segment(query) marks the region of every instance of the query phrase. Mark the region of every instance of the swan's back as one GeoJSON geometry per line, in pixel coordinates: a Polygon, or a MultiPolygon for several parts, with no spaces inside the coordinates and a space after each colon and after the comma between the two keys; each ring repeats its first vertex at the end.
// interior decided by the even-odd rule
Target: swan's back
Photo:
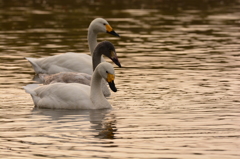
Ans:
{"type": "Polygon", "coordinates": [[[91,56],[81,53],[64,53],[66,54],[62,54],[48,57],[36,59],[37,58],[26,58],[32,65],[36,73],[42,73],[53,74],[61,72],[80,72],[90,74],[92,74],[92,67],[91,56]]]}
{"type": "MultiPolygon", "coordinates": [[[[39,78],[41,83],[45,84],[44,85],[56,83],[78,83],[90,86],[91,78],[92,76],[88,74],[84,73],[68,72],[61,72],[63,73],[52,74],[54,75],[43,74],[39,74],[39,78]]],[[[111,94],[107,86],[107,84],[103,79],[102,81],[102,91],[105,97],[109,97],[111,94]]]]}
{"type": "Polygon", "coordinates": [[[60,72],[62,73],[52,74],[54,75],[43,74],[39,74],[40,81],[45,85],[55,83],[79,83],[87,85],[90,85],[91,77],[91,75],[84,73],[68,72],[60,72]]]}
{"type": "Polygon", "coordinates": [[[32,97],[34,102],[35,106],[40,108],[63,109],[93,109],[93,105],[90,99],[90,87],[86,85],[75,83],[56,83],[54,84],[46,85],[38,87],[31,91],[28,90],[32,89],[28,86],[24,87],[27,93],[31,94],[32,97]]]}

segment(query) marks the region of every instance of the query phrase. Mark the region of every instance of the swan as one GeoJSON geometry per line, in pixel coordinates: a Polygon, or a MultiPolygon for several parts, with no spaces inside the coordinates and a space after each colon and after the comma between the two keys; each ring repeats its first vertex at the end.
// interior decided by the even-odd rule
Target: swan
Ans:
{"type": "MultiPolygon", "coordinates": [[[[92,68],[91,63],[92,61],[90,56],[86,54],[80,53],[74,53],[70,52],[68,53],[63,54],[42,58],[30,58],[26,57],[26,60],[28,60],[32,66],[36,74],[43,73],[49,74],[53,74],[61,72],[80,72],[90,74],[92,74],[92,68]]],[[[105,19],[101,18],[95,18],[90,24],[88,30],[88,40],[89,48],[92,56],[94,50],[97,45],[97,34],[101,32],[105,32],[116,36],[119,36],[112,28],[108,22],[105,19]]]]}
{"type": "MultiPolygon", "coordinates": [[[[50,84],[58,82],[65,83],[79,83],[87,85],[90,85],[91,77],[91,75],[85,73],[69,72],[60,72],[60,73],[48,75],[49,74],[39,74],[39,78],[41,82],[42,83],[46,85],[46,84],[50,84]]],[[[96,67],[101,61],[102,54],[108,57],[113,61],[120,67],[121,67],[121,65],[118,59],[114,46],[111,42],[107,41],[106,41],[99,43],[95,49],[92,56],[92,66],[94,71],[96,67]]],[[[102,90],[105,97],[109,97],[111,94],[111,93],[108,88],[105,81],[103,79],[102,84],[102,90]]]]}
{"type": "Polygon", "coordinates": [[[89,86],[77,83],[56,83],[48,85],[44,85],[40,86],[37,84],[31,84],[24,87],[25,91],[31,95],[36,108],[37,107],[40,108],[63,109],[100,109],[111,108],[111,105],[104,96],[101,89],[101,78],[105,79],[109,84],[112,91],[116,92],[117,90],[115,86],[114,81],[115,75],[113,66],[109,63],[105,62],[101,62],[96,68],[93,74],[91,81],[91,86],[89,86]]]}

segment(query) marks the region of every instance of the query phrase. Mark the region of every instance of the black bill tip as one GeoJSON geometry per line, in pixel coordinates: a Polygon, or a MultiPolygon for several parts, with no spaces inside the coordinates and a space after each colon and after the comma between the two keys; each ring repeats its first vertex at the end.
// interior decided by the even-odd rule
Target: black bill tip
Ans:
{"type": "Polygon", "coordinates": [[[117,88],[115,86],[114,81],[110,82],[108,82],[109,86],[113,92],[117,92],[117,88]]]}
{"type": "Polygon", "coordinates": [[[107,34],[108,33],[115,36],[120,37],[119,34],[118,34],[113,30],[109,32],[107,30],[107,34]]]}
{"type": "Polygon", "coordinates": [[[121,68],[121,65],[118,59],[116,58],[112,58],[112,60],[115,64],[121,68]]]}

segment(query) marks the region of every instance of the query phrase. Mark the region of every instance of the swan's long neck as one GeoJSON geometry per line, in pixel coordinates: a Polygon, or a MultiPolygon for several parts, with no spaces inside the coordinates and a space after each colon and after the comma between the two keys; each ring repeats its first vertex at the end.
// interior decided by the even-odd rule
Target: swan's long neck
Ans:
{"type": "Polygon", "coordinates": [[[95,109],[98,109],[111,108],[111,106],[104,96],[101,88],[101,84],[102,78],[100,74],[99,75],[98,70],[95,70],[92,76],[91,81],[91,88],[90,97],[92,101],[94,106],[95,106],[95,109]]]}
{"type": "Polygon", "coordinates": [[[92,59],[93,71],[94,71],[98,64],[101,63],[102,54],[96,50],[95,50],[92,55],[92,59]]]}
{"type": "Polygon", "coordinates": [[[94,50],[97,45],[97,33],[94,32],[91,26],[90,25],[88,32],[88,41],[89,49],[91,53],[92,56],[94,51],[94,50]]]}

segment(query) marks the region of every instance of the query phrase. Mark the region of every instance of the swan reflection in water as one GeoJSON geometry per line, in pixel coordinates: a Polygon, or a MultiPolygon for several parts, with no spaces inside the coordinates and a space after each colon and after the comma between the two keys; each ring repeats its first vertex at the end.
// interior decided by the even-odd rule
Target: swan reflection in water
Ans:
{"type": "Polygon", "coordinates": [[[56,129],[62,131],[67,131],[68,127],[72,132],[73,126],[76,131],[78,131],[83,132],[80,134],[84,134],[84,137],[91,136],[102,139],[112,139],[116,138],[114,136],[117,130],[116,123],[116,117],[112,110],[113,109],[109,109],[87,110],[75,110],[53,109],[43,109],[33,108],[32,112],[35,119],[35,115],[41,118],[40,119],[40,120],[44,120],[44,124],[37,124],[41,127],[52,127],[56,133],[56,129]]]}

